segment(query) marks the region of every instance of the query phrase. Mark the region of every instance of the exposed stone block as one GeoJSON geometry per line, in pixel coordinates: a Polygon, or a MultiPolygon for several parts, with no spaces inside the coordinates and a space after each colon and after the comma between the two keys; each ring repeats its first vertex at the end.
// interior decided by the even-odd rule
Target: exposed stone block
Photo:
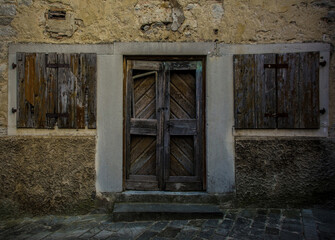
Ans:
{"type": "Polygon", "coordinates": [[[0,17],[0,25],[7,26],[5,25],[10,25],[13,19],[12,17],[0,17]]]}
{"type": "Polygon", "coordinates": [[[16,7],[14,5],[10,4],[4,4],[0,5],[0,16],[15,16],[16,14],[16,7]]]}
{"type": "Polygon", "coordinates": [[[314,6],[321,7],[334,8],[335,6],[335,2],[332,0],[318,0],[316,1],[315,1],[312,3],[314,6]]]}
{"type": "Polygon", "coordinates": [[[12,37],[16,35],[16,32],[12,27],[8,26],[0,26],[0,37],[12,37]]]}
{"type": "Polygon", "coordinates": [[[18,0],[18,4],[20,5],[24,5],[28,6],[32,5],[33,1],[31,0],[18,0]]]}

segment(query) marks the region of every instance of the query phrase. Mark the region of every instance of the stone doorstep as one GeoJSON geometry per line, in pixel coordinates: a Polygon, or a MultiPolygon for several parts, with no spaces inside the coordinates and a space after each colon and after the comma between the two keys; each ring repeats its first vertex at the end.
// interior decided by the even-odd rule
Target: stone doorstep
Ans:
{"type": "Polygon", "coordinates": [[[215,194],[211,194],[204,192],[175,192],[153,191],[125,191],[116,195],[115,202],[117,203],[132,202],[136,202],[169,203],[177,203],[210,204],[216,204],[218,205],[223,202],[230,202],[233,198],[232,194],[224,194],[219,195],[215,194]]]}
{"type": "Polygon", "coordinates": [[[144,203],[136,203],[115,203],[112,215],[112,221],[128,221],[151,220],[168,220],[175,219],[173,220],[194,219],[204,219],[223,218],[223,212],[219,210],[219,206],[212,204],[197,204],[175,203],[154,203],[150,202],[144,203]]]}

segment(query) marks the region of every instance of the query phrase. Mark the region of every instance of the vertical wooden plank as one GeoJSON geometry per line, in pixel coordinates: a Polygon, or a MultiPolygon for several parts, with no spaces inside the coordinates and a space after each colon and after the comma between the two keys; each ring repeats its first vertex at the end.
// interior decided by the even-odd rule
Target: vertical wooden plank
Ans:
{"type": "Polygon", "coordinates": [[[126,170],[125,174],[127,179],[129,178],[130,168],[130,163],[131,165],[130,158],[131,144],[130,127],[131,113],[130,109],[131,109],[132,96],[131,92],[133,91],[131,90],[132,84],[132,61],[127,61],[127,68],[126,89],[126,95],[125,106],[126,110],[125,123],[126,127],[125,128],[125,138],[126,158],[126,170]]]}
{"type": "Polygon", "coordinates": [[[18,88],[17,95],[17,106],[18,110],[17,117],[17,127],[20,128],[26,127],[27,117],[25,105],[25,53],[17,53],[16,57],[17,61],[17,84],[18,88]]]}
{"type": "Polygon", "coordinates": [[[84,61],[84,66],[83,66],[86,76],[87,101],[87,112],[88,128],[91,129],[96,128],[96,116],[97,108],[96,103],[97,81],[97,75],[96,77],[97,69],[97,58],[96,54],[90,53],[86,54],[84,54],[83,63],[84,61]]]}
{"type": "Polygon", "coordinates": [[[81,66],[82,58],[82,54],[71,54],[70,57],[70,70],[74,77],[74,95],[75,99],[74,120],[74,128],[79,129],[84,129],[85,127],[85,82],[86,78],[82,75],[81,66]]]}
{"type": "Polygon", "coordinates": [[[319,52],[310,52],[306,53],[300,53],[300,83],[299,85],[300,89],[300,124],[299,128],[320,128],[319,98],[319,52]]]}
{"type": "Polygon", "coordinates": [[[46,64],[46,55],[43,53],[37,53],[36,56],[35,70],[34,91],[34,99],[35,105],[34,109],[35,119],[35,128],[46,128],[47,126],[46,118],[47,108],[47,96],[48,92],[47,85],[46,64]]]}
{"type": "Polygon", "coordinates": [[[163,71],[162,77],[163,75],[162,89],[159,98],[161,99],[162,103],[162,121],[163,121],[161,126],[162,128],[161,132],[163,141],[162,145],[164,149],[162,153],[162,161],[164,162],[162,172],[163,170],[163,188],[165,191],[166,185],[166,181],[168,180],[170,173],[169,173],[171,161],[170,163],[170,143],[171,139],[170,138],[169,125],[168,125],[170,118],[170,97],[171,77],[170,64],[164,61],[163,66],[163,71]]]}
{"type": "Polygon", "coordinates": [[[287,128],[285,129],[299,128],[300,123],[300,113],[299,100],[300,96],[299,83],[299,66],[300,58],[299,53],[289,53],[285,54],[277,54],[277,64],[287,64],[289,68],[282,67],[278,68],[277,73],[277,113],[278,114],[277,120],[278,128],[287,128]]]}
{"type": "Polygon", "coordinates": [[[156,104],[157,129],[157,138],[156,143],[157,141],[156,158],[157,160],[156,171],[159,187],[162,191],[165,187],[165,183],[164,178],[165,180],[166,158],[164,148],[164,130],[165,124],[164,105],[166,100],[165,97],[166,85],[169,78],[168,72],[165,64],[161,64],[161,69],[158,73],[157,77],[156,98],[157,103],[156,104]]]}
{"type": "Polygon", "coordinates": [[[256,128],[276,128],[276,117],[270,117],[270,115],[275,114],[277,110],[276,109],[276,68],[265,68],[264,64],[276,64],[276,54],[259,54],[255,56],[256,65],[255,90],[255,104],[256,124],[256,128]]]}
{"type": "Polygon", "coordinates": [[[234,65],[234,83],[235,91],[234,89],[235,109],[235,128],[256,128],[255,99],[255,55],[234,55],[233,59],[234,65]]]}
{"type": "Polygon", "coordinates": [[[202,68],[202,64],[199,60],[199,62],[197,62],[196,77],[196,111],[197,129],[197,133],[194,137],[195,161],[195,172],[197,177],[198,175],[200,179],[201,179],[203,167],[202,165],[203,161],[202,160],[204,155],[203,152],[203,146],[204,148],[203,139],[203,132],[204,122],[203,115],[204,117],[203,110],[204,103],[203,96],[203,81],[202,77],[203,75],[202,68]]]}
{"type": "Polygon", "coordinates": [[[34,83],[36,75],[36,54],[25,54],[24,69],[24,81],[23,85],[24,89],[24,100],[23,111],[22,111],[25,116],[25,122],[24,127],[28,128],[32,128],[35,127],[35,116],[34,111],[35,106],[34,89],[34,83]]]}
{"type": "MultiPolygon", "coordinates": [[[[75,80],[73,75],[70,71],[70,67],[66,67],[58,67],[58,115],[59,113],[58,122],[58,128],[74,128],[75,119],[75,106],[74,85],[75,80]]],[[[58,54],[58,65],[70,65],[70,54],[58,54]]]]}
{"type": "MultiPolygon", "coordinates": [[[[57,68],[55,68],[47,67],[47,96],[47,111],[46,109],[47,114],[56,114],[57,112],[57,91],[58,93],[57,84],[57,68]]],[[[55,53],[51,53],[47,54],[47,64],[57,64],[57,54],[55,53]]],[[[56,122],[56,118],[54,117],[47,117],[46,120],[46,124],[48,128],[54,128],[56,122]]]]}

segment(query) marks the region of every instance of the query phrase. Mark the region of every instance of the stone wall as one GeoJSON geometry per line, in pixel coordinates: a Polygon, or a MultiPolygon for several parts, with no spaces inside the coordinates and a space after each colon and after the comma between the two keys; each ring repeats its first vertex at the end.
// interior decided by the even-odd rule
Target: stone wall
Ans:
{"type": "MultiPolygon", "coordinates": [[[[15,42],[52,43],[58,44],[65,43],[108,43],[118,41],[127,42],[156,41],[217,42],[238,44],[239,43],[255,44],[260,43],[324,42],[335,44],[335,22],[334,17],[335,5],[333,0],[292,0],[288,1],[266,0],[127,0],[120,1],[110,0],[100,1],[74,0],[0,0],[0,122],[0,135],[6,135],[7,119],[7,100],[8,44],[15,42]],[[55,11],[61,15],[51,16],[55,11]]],[[[330,134],[335,135],[335,60],[333,55],[331,64],[330,101],[330,134]]]]}
{"type": "Polygon", "coordinates": [[[1,178],[0,191],[0,217],[7,215],[13,216],[23,214],[85,213],[94,207],[95,185],[95,137],[0,137],[0,174],[1,178]]]}
{"type": "Polygon", "coordinates": [[[281,207],[290,206],[311,206],[316,204],[328,207],[335,207],[335,139],[295,139],[285,138],[269,139],[265,138],[251,139],[238,138],[235,143],[236,157],[236,193],[237,199],[241,205],[281,207]]]}

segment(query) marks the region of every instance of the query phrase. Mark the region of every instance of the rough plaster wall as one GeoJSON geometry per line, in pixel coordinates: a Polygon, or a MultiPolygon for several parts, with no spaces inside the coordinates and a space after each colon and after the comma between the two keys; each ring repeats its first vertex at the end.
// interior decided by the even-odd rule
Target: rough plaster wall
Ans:
{"type": "Polygon", "coordinates": [[[314,204],[324,204],[330,207],[335,207],[335,139],[276,139],[263,139],[237,139],[235,144],[236,156],[236,190],[237,198],[242,205],[266,205],[275,207],[294,206],[298,206],[314,204]]]}
{"type": "Polygon", "coordinates": [[[14,215],[24,213],[42,214],[65,213],[74,213],[86,212],[91,209],[94,204],[92,198],[92,194],[95,190],[95,137],[0,137],[0,175],[1,179],[0,190],[0,216],[8,214],[14,215]]]}
{"type": "MultiPolygon", "coordinates": [[[[313,41],[335,43],[335,5],[334,0],[292,0],[288,1],[268,0],[145,0],[125,0],[121,1],[113,0],[96,1],[86,0],[0,0],[0,104],[0,134],[6,134],[7,120],[7,60],[8,44],[12,42],[74,43],[102,43],[118,41],[215,41],[227,43],[277,43],[300,42],[315,42],[313,41]],[[66,20],[51,20],[46,18],[49,9],[66,9],[66,20]]],[[[330,134],[335,134],[335,74],[334,55],[332,59],[331,84],[331,110],[330,114],[331,122],[334,127],[330,134]]]]}

